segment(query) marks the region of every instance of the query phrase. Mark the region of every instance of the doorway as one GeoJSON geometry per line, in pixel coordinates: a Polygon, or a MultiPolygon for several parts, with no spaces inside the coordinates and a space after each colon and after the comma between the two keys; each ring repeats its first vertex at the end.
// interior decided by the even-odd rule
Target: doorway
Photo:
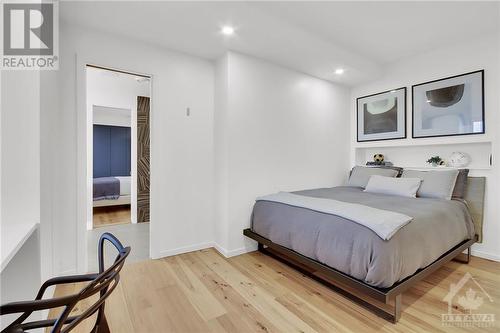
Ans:
{"type": "Polygon", "coordinates": [[[96,268],[96,241],[103,232],[112,232],[124,242],[134,246],[134,256],[128,260],[141,260],[149,258],[150,163],[150,111],[151,77],[144,75],[86,64],[85,68],[87,125],[87,187],[89,194],[87,198],[87,237],[88,269],[96,268]]]}

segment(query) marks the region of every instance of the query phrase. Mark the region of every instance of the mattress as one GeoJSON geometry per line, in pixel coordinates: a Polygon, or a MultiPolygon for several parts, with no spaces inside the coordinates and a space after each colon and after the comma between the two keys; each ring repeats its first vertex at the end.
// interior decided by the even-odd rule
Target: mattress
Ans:
{"type": "Polygon", "coordinates": [[[131,195],[131,176],[119,176],[115,177],[98,177],[93,179],[93,201],[108,200],[118,200],[120,197],[129,196],[131,195]]]}
{"type": "Polygon", "coordinates": [[[428,265],[459,243],[474,236],[474,228],[470,214],[465,204],[460,201],[423,198],[410,198],[362,192],[363,188],[353,187],[336,187],[293,192],[296,194],[320,198],[328,198],[398,212],[413,217],[412,221],[403,227],[389,240],[383,240],[369,228],[341,217],[281,203],[266,201],[257,201],[253,208],[251,227],[254,232],[272,241],[374,286],[384,288],[389,287],[428,265]]]}
{"type": "Polygon", "coordinates": [[[131,194],[131,177],[129,176],[118,176],[114,178],[116,178],[119,180],[120,184],[120,196],[132,195],[131,194]]]}
{"type": "Polygon", "coordinates": [[[120,183],[116,178],[112,177],[98,177],[93,179],[93,201],[106,200],[114,200],[118,199],[120,190],[120,183]]]}

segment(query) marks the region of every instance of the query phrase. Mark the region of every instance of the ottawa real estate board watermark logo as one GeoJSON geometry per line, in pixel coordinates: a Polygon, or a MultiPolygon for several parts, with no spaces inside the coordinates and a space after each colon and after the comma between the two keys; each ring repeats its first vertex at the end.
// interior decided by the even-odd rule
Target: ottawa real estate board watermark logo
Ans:
{"type": "Polygon", "coordinates": [[[485,311],[488,303],[494,303],[493,299],[471,274],[468,271],[456,284],[452,283],[447,294],[442,300],[448,304],[448,313],[441,314],[442,326],[475,327],[493,327],[495,324],[495,314],[485,311]]]}
{"type": "Polygon", "coordinates": [[[0,68],[4,70],[49,70],[58,69],[58,3],[43,1],[33,2],[25,1],[21,2],[17,1],[2,1],[1,7],[2,27],[1,59],[0,68]]]}

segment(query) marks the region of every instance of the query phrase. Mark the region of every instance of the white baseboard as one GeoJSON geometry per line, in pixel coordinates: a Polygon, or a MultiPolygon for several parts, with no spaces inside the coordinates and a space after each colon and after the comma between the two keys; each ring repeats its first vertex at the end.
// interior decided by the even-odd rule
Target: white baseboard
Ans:
{"type": "Polygon", "coordinates": [[[475,250],[473,248],[471,251],[471,255],[478,257],[480,257],[486,259],[500,262],[500,255],[492,253],[479,250],[475,250]]]}
{"type": "Polygon", "coordinates": [[[159,252],[158,256],[153,254],[152,259],[158,259],[175,255],[196,251],[205,249],[210,248],[214,248],[222,255],[227,258],[239,255],[257,250],[257,246],[251,246],[243,247],[236,249],[232,250],[228,250],[224,248],[218,244],[214,242],[206,242],[203,243],[187,246],[159,252]]]}
{"type": "Polygon", "coordinates": [[[152,255],[152,259],[157,259],[185,253],[196,251],[212,247],[214,247],[214,243],[212,242],[206,242],[204,243],[196,244],[164,251],[160,251],[158,255],[152,255]]]}
{"type": "Polygon", "coordinates": [[[232,250],[228,250],[216,243],[214,243],[213,247],[221,254],[225,257],[227,258],[239,255],[257,250],[257,245],[253,246],[243,247],[236,249],[232,250]]]}

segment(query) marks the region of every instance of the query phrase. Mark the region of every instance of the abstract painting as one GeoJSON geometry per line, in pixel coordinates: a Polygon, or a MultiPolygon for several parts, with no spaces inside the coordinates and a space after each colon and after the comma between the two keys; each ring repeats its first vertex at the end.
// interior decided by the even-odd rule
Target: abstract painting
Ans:
{"type": "Polygon", "coordinates": [[[412,135],[414,138],[461,135],[485,133],[484,114],[484,83],[483,78],[484,70],[479,70],[471,73],[463,74],[415,85],[412,88],[413,122],[413,131],[412,135]]]}
{"type": "Polygon", "coordinates": [[[406,137],[406,123],[405,119],[406,109],[406,88],[401,88],[357,98],[357,142],[368,141],[398,139],[406,137]]]}

